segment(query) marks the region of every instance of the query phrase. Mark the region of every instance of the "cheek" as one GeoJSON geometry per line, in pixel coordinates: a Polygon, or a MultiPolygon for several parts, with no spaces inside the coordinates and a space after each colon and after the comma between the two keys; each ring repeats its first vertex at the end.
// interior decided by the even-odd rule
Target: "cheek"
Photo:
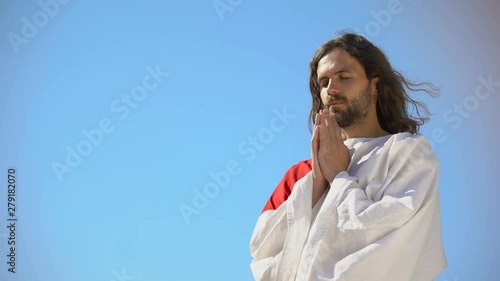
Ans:
{"type": "Polygon", "coordinates": [[[330,95],[328,95],[326,90],[321,90],[320,95],[323,105],[324,103],[325,105],[328,101],[328,96],[330,95]]]}

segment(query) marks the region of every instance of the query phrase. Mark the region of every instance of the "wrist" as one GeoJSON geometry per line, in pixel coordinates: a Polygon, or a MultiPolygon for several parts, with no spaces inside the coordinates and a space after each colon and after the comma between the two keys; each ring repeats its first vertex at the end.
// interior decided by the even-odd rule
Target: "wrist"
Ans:
{"type": "Polygon", "coordinates": [[[332,183],[335,178],[336,178],[338,174],[342,172],[343,171],[336,171],[332,173],[327,180],[329,183],[330,184],[332,183]]]}
{"type": "Polygon", "coordinates": [[[319,178],[314,178],[313,181],[314,186],[321,187],[319,188],[326,189],[329,185],[329,183],[327,179],[323,177],[317,177],[319,178]]]}

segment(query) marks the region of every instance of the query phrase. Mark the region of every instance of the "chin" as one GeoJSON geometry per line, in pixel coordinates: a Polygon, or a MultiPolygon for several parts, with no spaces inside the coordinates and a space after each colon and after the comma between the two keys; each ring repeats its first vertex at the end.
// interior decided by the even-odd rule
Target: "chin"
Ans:
{"type": "Polygon", "coordinates": [[[331,112],[335,114],[338,114],[344,112],[340,109],[336,108],[331,111],[331,112]]]}

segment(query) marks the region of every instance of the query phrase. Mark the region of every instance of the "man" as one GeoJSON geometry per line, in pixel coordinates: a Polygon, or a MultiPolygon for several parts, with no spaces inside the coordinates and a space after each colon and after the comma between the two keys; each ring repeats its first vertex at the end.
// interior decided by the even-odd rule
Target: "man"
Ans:
{"type": "Polygon", "coordinates": [[[384,54],[364,37],[347,33],[338,36],[322,45],[315,54],[310,64],[310,87],[312,98],[310,121],[314,126],[311,144],[311,159],[297,163],[288,170],[265,206],[257,222],[250,244],[252,258],[251,269],[256,280],[303,281],[311,280],[376,281],[434,280],[447,265],[442,243],[438,187],[439,169],[437,159],[425,138],[418,134],[419,127],[428,119],[420,114],[422,110],[428,114],[426,106],[409,97],[407,90],[418,90],[433,93],[406,79],[392,68],[384,54]],[[415,107],[418,117],[411,116],[408,112],[410,104],[415,107]]]}

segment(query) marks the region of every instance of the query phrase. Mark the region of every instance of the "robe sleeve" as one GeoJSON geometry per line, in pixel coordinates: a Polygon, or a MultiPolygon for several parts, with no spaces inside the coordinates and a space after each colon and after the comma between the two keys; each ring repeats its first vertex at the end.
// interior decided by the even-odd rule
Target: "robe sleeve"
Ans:
{"type": "Polygon", "coordinates": [[[345,172],[339,173],[330,185],[330,189],[312,227],[302,255],[298,277],[301,280],[339,281],[364,280],[378,281],[405,280],[432,280],[447,266],[441,243],[441,233],[438,190],[439,166],[435,156],[425,138],[419,136],[394,143],[390,149],[386,166],[372,167],[378,169],[387,169],[386,177],[369,181],[367,186],[360,186],[358,178],[345,172]],[[366,189],[377,190],[375,195],[366,193],[366,189]]]}
{"type": "Polygon", "coordinates": [[[310,161],[301,161],[288,170],[274,191],[259,217],[250,242],[250,246],[251,254],[253,259],[250,265],[255,280],[287,280],[285,275],[289,274],[287,268],[280,266],[284,264],[297,266],[299,261],[301,251],[301,247],[306,238],[307,232],[310,226],[311,220],[312,182],[312,176],[307,176],[311,170],[311,166],[310,161]],[[285,243],[288,241],[293,241],[299,243],[285,243]]]}

